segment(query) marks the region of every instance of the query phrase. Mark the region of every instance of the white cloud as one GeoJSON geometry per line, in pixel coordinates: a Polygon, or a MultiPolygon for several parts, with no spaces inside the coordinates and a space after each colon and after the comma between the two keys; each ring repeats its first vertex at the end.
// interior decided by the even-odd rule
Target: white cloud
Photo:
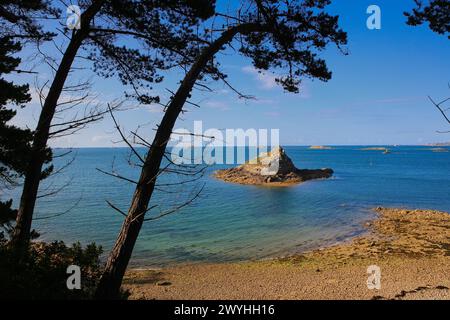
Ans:
{"type": "Polygon", "coordinates": [[[224,102],[220,101],[209,101],[205,103],[205,106],[210,108],[217,109],[224,111],[228,110],[230,109],[228,104],[224,102]]]}
{"type": "Polygon", "coordinates": [[[257,69],[254,67],[249,65],[243,67],[242,70],[244,73],[253,75],[255,78],[260,84],[262,89],[270,90],[276,87],[277,85],[275,79],[277,78],[272,74],[268,73],[268,72],[257,69]]]}
{"type": "Polygon", "coordinates": [[[267,99],[263,98],[263,99],[256,97],[253,99],[240,99],[235,102],[237,104],[239,104],[249,106],[277,106],[279,101],[272,99],[267,99]]]}
{"type": "Polygon", "coordinates": [[[110,142],[115,137],[111,134],[106,134],[108,135],[98,135],[92,136],[91,141],[92,142],[95,144],[99,143],[100,142],[110,142]]]}
{"type": "Polygon", "coordinates": [[[151,113],[160,113],[164,112],[164,107],[162,105],[156,104],[151,104],[147,106],[147,110],[151,113]]]}
{"type": "MultiPolygon", "coordinates": [[[[271,90],[277,87],[278,85],[275,80],[276,76],[266,71],[257,69],[250,65],[242,67],[242,71],[247,74],[253,75],[260,84],[260,89],[271,90]]],[[[301,98],[310,98],[311,96],[307,86],[303,81],[300,86],[300,91],[297,96],[301,98]]],[[[274,101],[263,101],[259,104],[269,104],[274,101]]]]}
{"type": "Polygon", "coordinates": [[[230,93],[230,91],[226,89],[221,89],[216,92],[219,94],[226,95],[230,93]]]}

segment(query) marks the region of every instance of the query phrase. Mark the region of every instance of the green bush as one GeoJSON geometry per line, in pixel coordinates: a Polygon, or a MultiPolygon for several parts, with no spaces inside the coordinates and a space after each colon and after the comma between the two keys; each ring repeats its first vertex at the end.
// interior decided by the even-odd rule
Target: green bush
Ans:
{"type": "Polygon", "coordinates": [[[87,245],[84,249],[79,243],[75,243],[71,247],[67,246],[61,240],[50,243],[38,242],[31,244],[26,253],[20,255],[8,248],[6,239],[0,234],[0,299],[90,299],[93,294],[101,274],[101,270],[99,257],[102,252],[102,248],[93,244],[87,245]],[[70,275],[66,273],[68,265],[78,265],[81,270],[81,289],[68,290],[66,283],[67,279],[70,275]]]}

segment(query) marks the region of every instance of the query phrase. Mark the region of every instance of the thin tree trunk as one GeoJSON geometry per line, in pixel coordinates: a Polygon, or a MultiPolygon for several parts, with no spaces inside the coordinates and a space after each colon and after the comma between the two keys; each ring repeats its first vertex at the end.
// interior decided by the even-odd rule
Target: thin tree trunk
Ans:
{"type": "Polygon", "coordinates": [[[29,243],[30,239],[32,220],[44,162],[44,153],[48,142],[51,123],[55,113],[58,101],[76,55],[83,41],[88,34],[90,22],[100,9],[103,1],[95,1],[85,12],[81,17],[81,29],[74,33],[64,54],[41,111],[37,127],[35,131],[29,164],[25,176],[24,184],[17,216],[16,220],[16,224],[11,242],[12,246],[18,249],[25,246],[29,243]]]}
{"type": "Polygon", "coordinates": [[[141,228],[144,221],[147,208],[152,195],[163,157],[175,123],[195,83],[207,64],[224,45],[230,42],[237,33],[247,31],[252,31],[256,24],[242,25],[227,30],[215,41],[203,50],[189,70],[169,105],[159,126],[151,146],[147,154],[136,189],[135,190],[129,210],[114,246],[110,253],[101,279],[96,292],[96,299],[115,299],[119,298],[121,283],[141,228]]]}

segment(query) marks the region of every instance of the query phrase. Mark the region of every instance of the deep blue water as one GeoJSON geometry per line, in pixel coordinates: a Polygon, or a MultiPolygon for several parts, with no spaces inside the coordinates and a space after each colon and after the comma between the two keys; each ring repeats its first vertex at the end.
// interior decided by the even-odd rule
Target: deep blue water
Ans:
{"type": "MultiPolygon", "coordinates": [[[[384,154],[380,151],[362,151],[360,146],[346,146],[328,150],[311,150],[306,147],[285,147],[286,151],[298,168],[333,168],[335,173],[332,179],[312,181],[286,188],[272,188],[229,184],[214,179],[209,174],[226,165],[208,167],[205,177],[193,184],[165,187],[170,193],[158,192],[150,204],[159,204],[163,210],[184,202],[206,182],[201,197],[189,206],[159,220],[146,222],[141,232],[132,260],[133,265],[158,266],[173,263],[201,261],[213,262],[258,259],[302,251],[349,238],[363,231],[363,223],[374,216],[370,208],[377,206],[385,206],[438,209],[450,212],[450,152],[432,152],[429,147],[391,147],[391,154],[384,154]]],[[[39,199],[34,227],[40,232],[44,240],[60,239],[67,242],[80,241],[85,244],[94,241],[104,246],[106,252],[111,247],[119,230],[123,217],[108,206],[104,200],[108,200],[126,211],[133,191],[133,185],[98,172],[96,167],[110,172],[112,167],[125,176],[136,179],[140,168],[129,166],[126,160],[129,150],[120,148],[110,149],[94,149],[75,149],[76,159],[62,174],[55,175],[43,184],[42,193],[50,184],[50,190],[71,182],[68,186],[54,196],[39,199]],[[38,218],[61,213],[72,207],[68,213],[47,219],[38,218]]],[[[163,182],[182,181],[186,177],[164,177],[163,182]]],[[[56,159],[57,166],[68,160],[56,159]]]]}

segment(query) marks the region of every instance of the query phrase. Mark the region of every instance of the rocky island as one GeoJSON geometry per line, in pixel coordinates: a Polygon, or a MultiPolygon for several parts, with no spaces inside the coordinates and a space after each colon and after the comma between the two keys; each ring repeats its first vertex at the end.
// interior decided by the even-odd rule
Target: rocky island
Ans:
{"type": "Polygon", "coordinates": [[[228,182],[251,185],[284,186],[300,183],[308,180],[317,179],[328,178],[332,176],[333,170],[328,168],[322,169],[300,169],[296,168],[291,159],[286,154],[283,148],[278,146],[274,148],[269,152],[262,154],[258,157],[244,164],[234,168],[219,170],[214,173],[215,177],[224,181],[228,182]]]}
{"type": "Polygon", "coordinates": [[[309,149],[316,150],[332,150],[333,148],[329,146],[310,146],[309,149]]]}

